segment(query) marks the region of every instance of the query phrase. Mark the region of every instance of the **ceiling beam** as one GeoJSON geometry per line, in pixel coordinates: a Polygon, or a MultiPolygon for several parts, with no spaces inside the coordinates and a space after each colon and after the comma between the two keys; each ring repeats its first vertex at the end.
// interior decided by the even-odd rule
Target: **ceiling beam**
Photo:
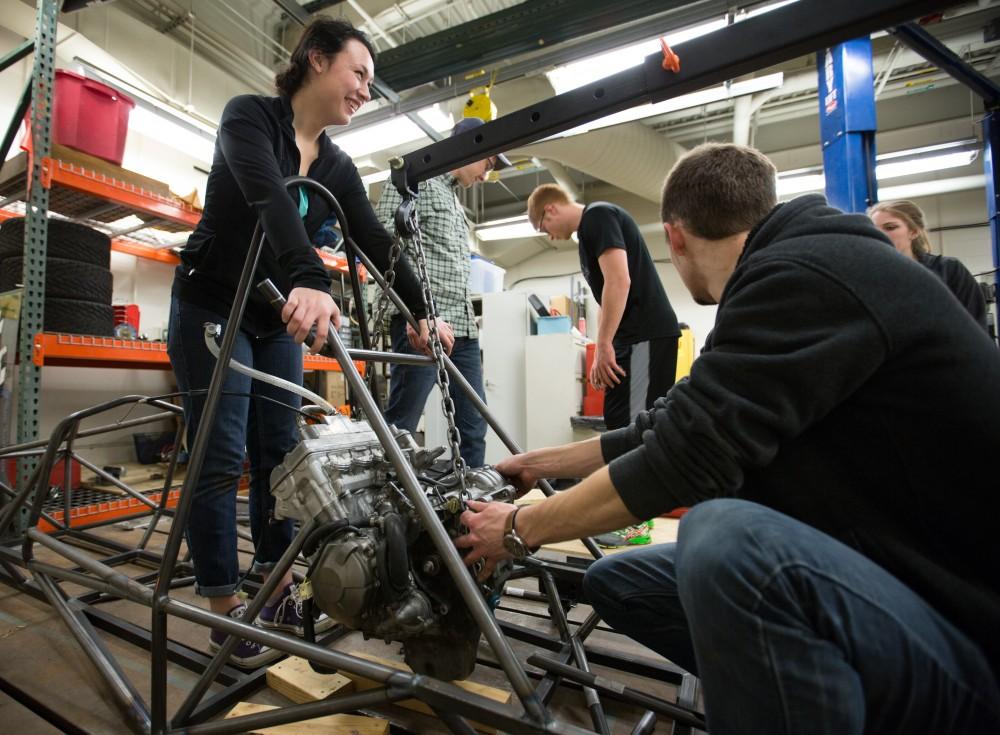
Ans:
{"type": "Polygon", "coordinates": [[[295,0],[271,0],[287,14],[303,26],[310,21],[310,14],[295,0]]]}
{"type": "Polygon", "coordinates": [[[611,3],[604,0],[526,0],[520,4],[386,50],[378,56],[379,76],[398,92],[429,82],[499,63],[513,57],[538,50],[582,36],[602,32],[635,21],[685,6],[721,6],[719,2],[690,3],[679,0],[621,0],[611,3]]]}

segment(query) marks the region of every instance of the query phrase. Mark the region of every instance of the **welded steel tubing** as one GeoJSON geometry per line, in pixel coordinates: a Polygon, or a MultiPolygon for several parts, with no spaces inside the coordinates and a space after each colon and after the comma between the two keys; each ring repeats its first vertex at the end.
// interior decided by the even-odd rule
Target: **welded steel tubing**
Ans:
{"type": "MultiPolygon", "coordinates": [[[[450,575],[476,623],[492,649],[529,717],[540,722],[549,718],[546,708],[536,698],[530,681],[488,607],[454,545],[424,494],[412,467],[406,459],[382,414],[335,330],[328,331],[326,347],[340,363],[343,374],[393,466],[410,502],[416,511],[423,527],[440,554],[450,575]]],[[[306,177],[291,177],[285,180],[286,187],[307,185],[317,191],[332,208],[340,209],[335,199],[325,187],[306,177]]],[[[377,271],[367,260],[366,265],[374,276],[377,271]]],[[[415,325],[412,315],[406,310],[407,318],[415,325]]],[[[362,255],[359,248],[351,246],[352,250],[362,255]]]]}
{"type": "Polygon", "coordinates": [[[703,716],[693,711],[639,691],[603,677],[592,674],[537,654],[533,654],[529,657],[528,662],[551,673],[555,673],[579,684],[592,686],[596,689],[613,695],[620,700],[634,704],[671,718],[678,723],[704,730],[706,726],[703,716]]]}
{"type": "Polygon", "coordinates": [[[651,735],[656,725],[657,721],[656,713],[650,710],[647,710],[633,728],[631,735],[651,735]]]}
{"type": "MultiPolygon", "coordinates": [[[[583,644],[580,637],[570,629],[569,622],[564,611],[554,579],[550,573],[542,571],[539,577],[549,598],[549,608],[562,637],[570,646],[574,658],[579,669],[586,673],[590,672],[583,644]]],[[[596,731],[602,735],[611,735],[599,696],[594,688],[584,684],[583,689],[584,696],[596,731]]]]}
{"type": "MultiPolygon", "coordinates": [[[[275,632],[219,614],[173,598],[165,600],[165,609],[171,614],[207,627],[212,627],[229,635],[247,639],[337,669],[342,669],[382,684],[405,687],[416,676],[385,665],[354,657],[342,652],[324,648],[283,633],[275,632]]],[[[454,692],[465,691],[454,686],[454,692]]]]}
{"type": "MultiPolygon", "coordinates": [[[[317,525],[317,519],[313,518],[303,524],[268,575],[265,581],[248,605],[244,615],[245,620],[254,621],[262,608],[284,577],[284,572],[290,569],[309,534],[317,525]]],[[[176,726],[182,725],[194,710],[202,697],[214,680],[216,675],[228,661],[229,657],[240,641],[239,636],[229,636],[221,646],[201,677],[192,688],[172,719],[172,723],[176,726]]]]}
{"type": "Polygon", "coordinates": [[[547,716],[544,708],[534,695],[533,687],[493,617],[453,544],[423,493],[413,469],[407,461],[370,393],[366,390],[361,377],[335,332],[329,332],[327,344],[339,361],[348,384],[355,393],[357,404],[361,407],[395,469],[409,500],[417,512],[422,524],[441,556],[457,588],[474,619],[490,645],[526,711],[536,720],[544,720],[547,716]]]}
{"type": "Polygon", "coordinates": [[[100,593],[110,594],[118,597],[117,589],[111,584],[97,577],[36,560],[26,562],[27,569],[35,574],[41,574],[85,587],[100,593]]]}
{"type": "Polygon", "coordinates": [[[329,715],[355,711],[359,709],[382,706],[412,697],[412,689],[404,686],[392,686],[384,689],[374,689],[323,700],[290,706],[235,718],[188,726],[183,729],[184,735],[227,735],[234,733],[256,732],[262,729],[329,715]]]}
{"type": "Polygon", "coordinates": [[[194,499],[195,491],[212,436],[218,404],[243,315],[249,298],[251,283],[265,239],[262,226],[258,221],[251,240],[230,311],[216,363],[204,402],[199,427],[190,452],[187,472],[163,554],[163,563],[153,599],[151,621],[151,712],[154,732],[158,735],[167,728],[166,699],[167,676],[166,671],[167,622],[164,607],[168,598],[169,584],[176,565],[184,532],[194,499]]]}
{"type": "MultiPolygon", "coordinates": [[[[446,354],[444,360],[450,379],[459,385],[464,395],[476,408],[506,447],[513,454],[518,454],[523,451],[491,412],[487,405],[473,388],[446,354]]],[[[354,254],[360,259],[370,275],[382,289],[386,289],[386,281],[368,257],[355,246],[354,254]]],[[[417,321],[395,291],[390,289],[386,292],[395,306],[412,327],[419,329],[417,321]]],[[[579,539],[594,558],[602,558],[604,554],[590,537],[579,539]]],[[[547,497],[556,493],[547,480],[539,479],[538,486],[547,497]]]]}
{"type": "Polygon", "coordinates": [[[443,708],[434,708],[433,711],[436,717],[444,723],[453,734],[460,735],[476,735],[477,731],[463,718],[443,708]]]}
{"type": "Polygon", "coordinates": [[[58,553],[65,558],[82,568],[109,583],[118,594],[130,600],[147,605],[151,605],[152,597],[152,591],[143,585],[136,583],[126,575],[94,559],[83,552],[61,541],[54,539],[35,528],[29,528],[26,532],[26,536],[32,540],[58,553]]]}
{"type": "MultiPolygon", "coordinates": [[[[175,410],[158,413],[92,428],[77,432],[76,439],[84,438],[104,433],[131,428],[148,423],[174,418],[181,412],[180,407],[175,407],[175,410]]],[[[21,456],[14,454],[33,449],[43,449],[51,443],[51,438],[36,440],[15,445],[8,445],[0,450],[0,457],[15,456],[21,456]]],[[[44,452],[35,452],[30,455],[40,454],[44,452]]]]}
{"type": "Polygon", "coordinates": [[[133,731],[142,735],[150,733],[151,727],[149,714],[144,706],[142,697],[93,635],[93,630],[74,614],[69,608],[55,584],[45,574],[37,574],[35,580],[52,606],[58,613],[84,652],[107,683],[116,704],[124,715],[126,725],[133,731]]]}
{"type": "MultiPolygon", "coordinates": [[[[0,522],[0,528],[5,527],[5,523],[13,518],[13,513],[19,509],[33,489],[37,491],[32,495],[31,509],[27,526],[33,526],[37,524],[44,503],[48,494],[47,480],[51,473],[55,458],[62,444],[80,422],[89,417],[122,405],[141,401],[149,405],[163,408],[176,409],[174,405],[144,396],[128,395],[72,413],[59,422],[51,434],[47,447],[38,465],[34,480],[26,484],[15,503],[8,510],[10,514],[9,519],[6,510],[0,522]]],[[[30,539],[26,534],[22,546],[22,555],[25,560],[30,559],[32,554],[30,539]]]]}
{"type": "Polygon", "coordinates": [[[347,352],[351,359],[369,362],[383,362],[408,365],[423,365],[434,366],[434,359],[425,355],[415,355],[407,353],[400,353],[376,351],[372,350],[348,349],[347,352]]]}
{"type": "MultiPolygon", "coordinates": [[[[54,527],[58,529],[66,529],[67,525],[61,521],[57,520],[53,517],[44,511],[42,511],[41,516],[54,527]]],[[[16,498],[16,492],[11,488],[0,481],[0,492],[10,498],[16,498]]]]}
{"type": "Polygon", "coordinates": [[[183,439],[183,434],[186,426],[184,421],[178,421],[175,433],[173,448],[164,481],[164,485],[158,505],[144,533],[137,546],[140,550],[145,549],[167,507],[169,493],[173,483],[173,478],[177,467],[179,454],[183,439]]]}
{"type": "Polygon", "coordinates": [[[157,509],[157,503],[138,492],[102,468],[91,462],[79,456],[77,459],[81,465],[94,472],[97,476],[145,505],[153,510],[157,509]]]}

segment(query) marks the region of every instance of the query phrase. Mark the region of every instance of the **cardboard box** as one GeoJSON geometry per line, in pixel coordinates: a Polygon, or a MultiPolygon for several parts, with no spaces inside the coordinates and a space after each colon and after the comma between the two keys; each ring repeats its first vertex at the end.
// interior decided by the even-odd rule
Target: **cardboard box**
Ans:
{"type": "Polygon", "coordinates": [[[320,379],[320,390],[317,392],[333,405],[339,407],[347,403],[346,396],[347,390],[345,377],[340,371],[326,370],[321,373],[320,379]]]}
{"type": "Polygon", "coordinates": [[[550,314],[555,315],[560,315],[572,317],[572,307],[570,298],[567,296],[556,296],[549,299],[549,306],[550,314]]]}

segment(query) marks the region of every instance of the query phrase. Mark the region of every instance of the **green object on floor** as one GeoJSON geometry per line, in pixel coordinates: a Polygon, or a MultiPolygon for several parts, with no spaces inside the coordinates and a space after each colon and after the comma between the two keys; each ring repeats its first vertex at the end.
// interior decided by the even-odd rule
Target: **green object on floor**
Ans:
{"type": "Polygon", "coordinates": [[[594,537],[596,543],[603,548],[614,548],[629,545],[646,545],[651,543],[652,539],[651,533],[654,526],[654,520],[648,520],[641,523],[629,526],[612,532],[599,535],[594,537]]]}

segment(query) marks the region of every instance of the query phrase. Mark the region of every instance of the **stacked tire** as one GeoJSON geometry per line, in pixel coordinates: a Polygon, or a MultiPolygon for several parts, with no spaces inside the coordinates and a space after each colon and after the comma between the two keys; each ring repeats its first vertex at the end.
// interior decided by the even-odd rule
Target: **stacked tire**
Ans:
{"type": "MultiPolygon", "coordinates": [[[[96,230],[73,222],[49,219],[48,226],[44,311],[44,331],[105,336],[113,336],[112,277],[110,269],[110,237],[96,230]]],[[[24,260],[23,254],[25,218],[8,219],[0,227],[0,292],[22,287],[24,260]]]]}

